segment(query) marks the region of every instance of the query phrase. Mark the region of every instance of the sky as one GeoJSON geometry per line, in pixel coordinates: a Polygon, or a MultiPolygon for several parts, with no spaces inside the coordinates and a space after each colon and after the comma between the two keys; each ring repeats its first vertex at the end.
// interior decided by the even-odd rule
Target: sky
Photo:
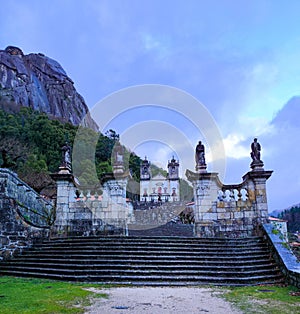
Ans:
{"type": "Polygon", "coordinates": [[[206,144],[208,170],[220,172],[222,180],[226,183],[240,183],[244,174],[250,170],[250,144],[256,136],[262,146],[262,158],[265,170],[275,170],[267,184],[269,210],[282,209],[300,202],[300,169],[299,165],[300,107],[300,1],[233,0],[213,1],[191,0],[180,1],[112,0],[43,0],[0,0],[0,50],[9,45],[20,47],[25,54],[41,52],[60,63],[91,110],[100,120],[101,132],[113,127],[121,136],[121,141],[132,150],[165,168],[168,160],[174,156],[180,160],[182,176],[187,168],[194,170],[194,148],[200,139],[206,144]],[[221,139],[223,146],[222,150],[216,143],[221,139]],[[225,157],[227,162],[217,162],[225,157]]]}

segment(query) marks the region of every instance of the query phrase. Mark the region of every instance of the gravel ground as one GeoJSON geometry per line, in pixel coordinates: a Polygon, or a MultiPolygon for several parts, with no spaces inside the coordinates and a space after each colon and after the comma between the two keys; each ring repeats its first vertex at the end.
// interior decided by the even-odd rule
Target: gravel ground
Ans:
{"type": "Polygon", "coordinates": [[[87,308],[86,314],[176,314],[200,314],[204,313],[217,314],[239,314],[243,313],[235,309],[227,302],[218,296],[220,293],[213,289],[207,288],[185,287],[122,287],[118,288],[114,288],[98,290],[94,289],[98,292],[105,293],[109,295],[108,299],[95,299],[94,303],[91,307],[87,308]]]}

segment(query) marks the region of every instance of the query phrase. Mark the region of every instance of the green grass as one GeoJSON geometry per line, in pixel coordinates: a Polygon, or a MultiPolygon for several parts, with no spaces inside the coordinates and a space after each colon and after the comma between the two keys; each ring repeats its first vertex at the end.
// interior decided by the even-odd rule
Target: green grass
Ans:
{"type": "Polygon", "coordinates": [[[289,286],[285,287],[273,286],[251,286],[249,287],[239,287],[231,288],[223,294],[223,297],[245,313],[250,314],[260,314],[291,314],[300,313],[300,296],[292,296],[291,293],[300,291],[295,287],[289,286]]]}
{"type": "MultiPolygon", "coordinates": [[[[91,298],[98,297],[107,297],[107,295],[84,290],[89,287],[96,287],[98,285],[78,284],[48,280],[19,278],[11,277],[0,277],[0,310],[1,314],[16,314],[20,313],[24,314],[41,313],[47,313],[51,314],[62,313],[84,313],[84,307],[90,305],[91,298]]],[[[104,286],[98,286],[100,288],[104,286]]]]}
{"type": "MultiPolygon", "coordinates": [[[[109,288],[110,286],[92,284],[72,283],[48,280],[7,277],[0,277],[0,314],[16,314],[20,313],[24,314],[41,313],[45,314],[76,313],[84,313],[84,308],[91,304],[91,300],[96,297],[106,298],[108,294],[97,293],[85,290],[90,287],[100,288],[109,288]]],[[[300,290],[291,286],[286,287],[272,286],[258,286],[226,288],[219,288],[210,286],[210,288],[216,291],[221,292],[221,296],[243,312],[247,314],[292,314],[299,313],[300,305],[300,296],[292,296],[291,293],[296,292],[300,290]]]]}

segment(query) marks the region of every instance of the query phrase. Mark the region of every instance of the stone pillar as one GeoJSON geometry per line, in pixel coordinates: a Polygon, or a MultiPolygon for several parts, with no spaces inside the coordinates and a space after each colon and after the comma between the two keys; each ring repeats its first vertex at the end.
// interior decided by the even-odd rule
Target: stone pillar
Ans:
{"type": "Polygon", "coordinates": [[[199,236],[201,227],[202,227],[206,230],[213,228],[213,223],[218,220],[217,213],[214,208],[218,194],[219,187],[218,186],[219,179],[217,173],[202,172],[195,173],[187,169],[186,174],[188,180],[193,184],[194,200],[195,231],[199,236]]]}
{"type": "Polygon", "coordinates": [[[70,171],[67,167],[60,167],[58,173],[50,175],[56,182],[57,188],[56,211],[56,218],[53,230],[52,231],[58,235],[67,235],[70,219],[73,219],[75,217],[70,217],[70,206],[69,208],[70,201],[74,203],[75,195],[75,188],[74,177],[70,171]],[[73,198],[73,200],[70,199],[73,198]]]}
{"type": "Polygon", "coordinates": [[[265,171],[262,164],[256,166],[252,164],[251,166],[253,170],[246,173],[243,177],[244,183],[245,181],[247,185],[248,197],[252,201],[254,209],[256,213],[257,221],[258,224],[263,223],[267,223],[268,219],[268,206],[267,202],[266,183],[267,179],[271,176],[273,171],[265,171]]]}

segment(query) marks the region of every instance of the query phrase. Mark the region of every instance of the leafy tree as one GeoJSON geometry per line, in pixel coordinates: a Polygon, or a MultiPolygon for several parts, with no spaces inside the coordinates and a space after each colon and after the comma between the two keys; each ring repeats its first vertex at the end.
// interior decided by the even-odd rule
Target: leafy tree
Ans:
{"type": "Polygon", "coordinates": [[[296,206],[295,206],[291,208],[291,209],[283,211],[284,212],[280,213],[279,218],[284,219],[282,220],[287,220],[288,231],[292,233],[295,233],[296,231],[300,231],[300,207],[296,206]]]}
{"type": "Polygon", "coordinates": [[[180,198],[185,201],[192,201],[193,199],[193,189],[185,180],[181,179],[180,180],[180,198]]]}
{"type": "MultiPolygon", "coordinates": [[[[21,179],[22,179],[39,192],[43,190],[44,187],[48,187],[54,184],[49,174],[57,171],[61,162],[61,148],[67,140],[72,145],[76,139],[76,152],[73,151],[73,170],[82,185],[88,185],[97,186],[102,176],[106,173],[112,173],[112,157],[114,148],[120,137],[114,130],[108,130],[105,134],[99,133],[87,128],[76,127],[70,124],[51,119],[44,113],[37,112],[30,108],[17,106],[13,103],[4,103],[0,101],[0,163],[1,167],[7,167],[17,172],[21,179]],[[79,156],[78,161],[76,156],[79,156]]],[[[137,199],[139,192],[140,168],[141,158],[131,152],[123,146],[124,150],[124,161],[126,170],[130,171],[132,179],[129,180],[128,189],[128,196],[133,199],[137,199]]],[[[153,176],[159,172],[167,175],[166,171],[152,165],[153,176]]]]}
{"type": "Polygon", "coordinates": [[[44,156],[40,155],[30,154],[26,161],[23,165],[19,167],[19,177],[33,188],[40,193],[45,187],[53,185],[54,183],[49,174],[47,165],[44,156]]]}

